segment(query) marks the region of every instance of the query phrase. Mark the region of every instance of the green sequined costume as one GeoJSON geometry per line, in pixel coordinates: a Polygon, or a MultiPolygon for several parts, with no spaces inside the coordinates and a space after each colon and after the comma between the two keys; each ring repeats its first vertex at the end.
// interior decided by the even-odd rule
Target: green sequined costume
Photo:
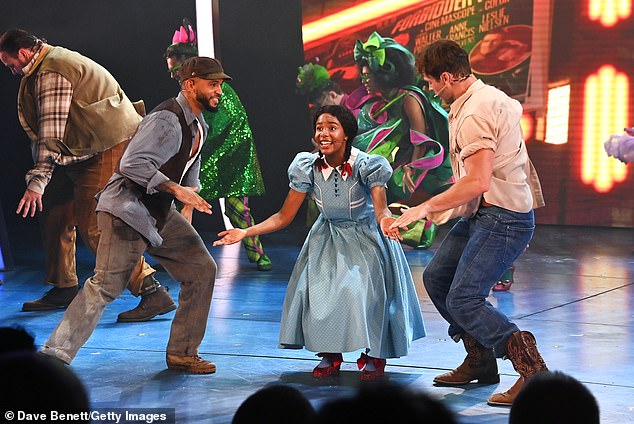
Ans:
{"type": "Polygon", "coordinates": [[[227,83],[222,83],[223,92],[216,112],[203,111],[204,118],[210,127],[209,133],[202,149],[202,161],[200,174],[202,187],[199,194],[204,198],[211,199],[226,197],[239,197],[265,194],[264,184],[253,138],[245,110],[237,94],[227,83]]]}
{"type": "MultiPolygon", "coordinates": [[[[255,224],[248,205],[248,196],[265,194],[265,188],[253,138],[245,110],[237,94],[227,83],[222,83],[223,92],[216,112],[203,111],[203,115],[210,128],[209,133],[202,149],[202,158],[200,174],[201,187],[199,195],[206,199],[226,198],[225,213],[234,227],[245,229],[255,224]]],[[[245,238],[242,242],[251,262],[257,262],[259,268],[265,270],[270,269],[270,261],[265,254],[258,236],[245,238]]]]}

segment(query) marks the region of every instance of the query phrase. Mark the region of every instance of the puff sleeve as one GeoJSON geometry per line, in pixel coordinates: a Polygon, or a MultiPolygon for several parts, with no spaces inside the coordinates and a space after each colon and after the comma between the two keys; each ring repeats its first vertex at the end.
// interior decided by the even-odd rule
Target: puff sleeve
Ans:
{"type": "Polygon", "coordinates": [[[292,189],[299,192],[306,193],[311,192],[313,188],[313,181],[314,176],[313,171],[313,165],[318,155],[306,152],[303,152],[296,155],[296,156],[288,168],[289,186],[292,189]]]}
{"type": "Polygon", "coordinates": [[[359,162],[359,175],[363,184],[370,188],[379,185],[386,185],[392,174],[392,168],[389,163],[384,157],[377,155],[360,154],[358,158],[359,162]]]}

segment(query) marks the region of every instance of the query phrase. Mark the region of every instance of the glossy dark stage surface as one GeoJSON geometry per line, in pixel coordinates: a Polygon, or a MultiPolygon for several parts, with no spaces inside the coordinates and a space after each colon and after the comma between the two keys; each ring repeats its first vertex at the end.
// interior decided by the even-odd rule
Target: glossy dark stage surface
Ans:
{"type": "MultiPolygon", "coordinates": [[[[317,407],[326,400],[351,393],[360,382],[355,362],[359,353],[344,354],[343,373],[338,379],[319,382],[312,379],[311,370],[319,362],[312,352],[301,350],[281,350],[277,348],[280,315],[287,281],[305,233],[302,227],[293,228],[264,238],[265,247],[274,264],[272,272],[258,272],[239,246],[211,248],[219,269],[206,336],[200,350],[201,355],[216,362],[219,371],[213,375],[187,375],[166,370],[165,351],[172,313],[145,323],[116,324],[116,314],[136,306],[137,302],[127,291],[107,309],[94,334],[80,351],[72,366],[88,388],[92,406],[100,408],[175,408],[178,423],[228,423],[241,402],[258,389],[273,383],[287,383],[301,390],[317,407]]],[[[511,316],[520,328],[532,331],[537,338],[538,346],[550,369],[564,371],[585,383],[598,399],[603,423],[634,423],[634,230],[597,228],[539,226],[529,248],[516,264],[515,282],[510,292],[494,293],[489,300],[511,316]]],[[[510,388],[517,376],[509,361],[500,361],[501,385],[454,388],[433,387],[433,376],[459,365],[464,356],[463,348],[446,337],[446,325],[430,302],[421,283],[422,271],[432,255],[435,245],[429,251],[406,251],[417,286],[428,334],[426,338],[415,342],[409,356],[388,362],[386,372],[390,380],[425,391],[438,398],[456,413],[460,423],[507,423],[509,409],[486,406],[486,400],[493,392],[510,388]]],[[[20,324],[34,333],[38,346],[43,343],[61,318],[62,312],[20,313],[22,302],[38,298],[46,289],[41,283],[43,262],[38,233],[30,228],[10,233],[15,265],[14,271],[0,273],[3,283],[0,287],[0,325],[20,324]]],[[[80,279],[89,276],[94,261],[84,247],[79,249],[80,279]]],[[[156,274],[176,299],[179,287],[165,272],[156,274]]],[[[205,233],[209,247],[214,238],[205,233]]]]}

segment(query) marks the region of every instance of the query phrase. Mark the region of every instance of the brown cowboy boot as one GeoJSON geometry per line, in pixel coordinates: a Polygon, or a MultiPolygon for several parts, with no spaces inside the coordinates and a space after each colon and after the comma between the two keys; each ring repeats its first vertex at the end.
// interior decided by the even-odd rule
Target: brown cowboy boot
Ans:
{"type": "Polygon", "coordinates": [[[469,334],[463,333],[462,338],[467,355],[463,363],[453,370],[438,376],[434,378],[434,384],[442,386],[455,386],[467,384],[474,380],[478,380],[478,384],[494,384],[499,383],[499,377],[496,359],[493,353],[492,349],[487,349],[469,334]]]}
{"type": "Polygon", "coordinates": [[[536,374],[545,371],[549,371],[536,346],[536,341],[532,333],[525,331],[519,331],[512,334],[507,342],[507,356],[511,361],[515,370],[520,374],[519,378],[511,388],[505,392],[492,395],[488,400],[488,404],[494,406],[511,406],[515,398],[522,388],[525,381],[536,374]]]}

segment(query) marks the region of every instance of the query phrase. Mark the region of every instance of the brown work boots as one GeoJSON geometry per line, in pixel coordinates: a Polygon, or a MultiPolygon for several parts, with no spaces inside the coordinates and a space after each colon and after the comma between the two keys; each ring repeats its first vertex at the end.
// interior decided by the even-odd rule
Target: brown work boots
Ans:
{"type": "Polygon", "coordinates": [[[167,365],[170,370],[182,371],[194,374],[210,374],[216,372],[216,365],[209,361],[203,359],[199,356],[179,356],[170,354],[166,354],[166,359],[167,365]]]}
{"type": "Polygon", "coordinates": [[[157,316],[166,314],[176,309],[177,307],[165,287],[159,285],[159,287],[151,293],[142,295],[141,300],[137,306],[131,310],[120,313],[117,318],[117,322],[141,322],[148,321],[157,316]]]}
{"type": "Polygon", "coordinates": [[[488,405],[499,406],[511,406],[515,398],[522,388],[525,381],[536,374],[545,371],[549,371],[536,346],[536,341],[532,333],[525,331],[519,331],[512,334],[507,343],[507,356],[511,361],[515,370],[521,375],[513,386],[505,392],[492,395],[488,400],[488,405]]]}
{"type": "Polygon", "coordinates": [[[443,386],[455,386],[467,384],[476,379],[480,384],[494,384],[499,383],[499,377],[496,359],[492,349],[487,349],[469,334],[463,333],[462,338],[467,355],[462,364],[453,370],[435,377],[433,381],[436,385],[443,386]]]}
{"type": "MultiPolygon", "coordinates": [[[[521,375],[513,386],[506,392],[493,394],[488,400],[488,405],[499,406],[510,406],[521,389],[525,381],[537,373],[549,370],[537,349],[534,336],[529,331],[519,331],[512,334],[507,341],[507,356],[511,361],[515,370],[521,375]]],[[[463,333],[462,338],[467,355],[462,364],[453,370],[435,377],[434,384],[441,386],[455,386],[464,385],[476,380],[481,384],[494,384],[499,383],[499,377],[497,365],[493,350],[486,348],[482,345],[469,334],[463,333]]]]}

